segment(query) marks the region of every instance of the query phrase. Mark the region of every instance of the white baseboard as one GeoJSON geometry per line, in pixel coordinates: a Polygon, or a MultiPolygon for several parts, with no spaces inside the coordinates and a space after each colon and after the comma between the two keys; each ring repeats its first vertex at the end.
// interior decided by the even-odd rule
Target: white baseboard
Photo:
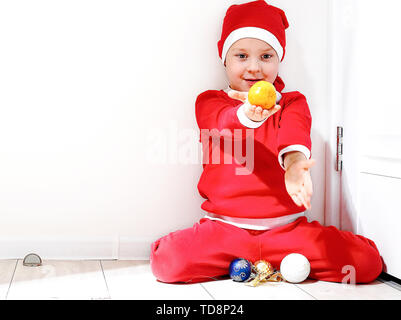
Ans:
{"type": "Polygon", "coordinates": [[[150,253],[150,245],[156,239],[135,237],[121,237],[117,236],[103,237],[78,237],[74,236],[68,237],[39,237],[34,236],[30,237],[0,237],[0,259],[23,259],[28,253],[36,253],[44,260],[106,260],[118,259],[121,260],[148,260],[150,253]]]}
{"type": "Polygon", "coordinates": [[[122,235],[119,239],[119,244],[118,259],[123,260],[148,260],[150,255],[150,247],[152,242],[154,242],[157,238],[141,237],[143,238],[135,237],[122,237],[122,235]]]}

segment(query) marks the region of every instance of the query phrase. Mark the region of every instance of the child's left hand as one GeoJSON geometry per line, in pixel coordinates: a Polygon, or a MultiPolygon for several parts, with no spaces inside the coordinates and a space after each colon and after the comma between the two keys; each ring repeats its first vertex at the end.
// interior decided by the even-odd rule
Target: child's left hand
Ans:
{"type": "Polygon", "coordinates": [[[294,162],[288,167],[285,173],[285,185],[288,193],[291,197],[294,202],[299,206],[303,206],[307,209],[311,209],[311,197],[313,193],[313,189],[311,177],[309,172],[309,168],[310,168],[315,164],[315,160],[305,160],[307,159],[294,162]]]}

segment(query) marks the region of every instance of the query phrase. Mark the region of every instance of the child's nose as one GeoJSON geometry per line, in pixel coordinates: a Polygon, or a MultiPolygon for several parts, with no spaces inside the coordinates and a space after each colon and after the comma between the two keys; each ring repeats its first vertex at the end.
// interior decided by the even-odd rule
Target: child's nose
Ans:
{"type": "Polygon", "coordinates": [[[249,60],[248,69],[247,67],[248,71],[248,72],[252,73],[259,72],[260,68],[259,62],[255,59],[251,59],[249,60]]]}

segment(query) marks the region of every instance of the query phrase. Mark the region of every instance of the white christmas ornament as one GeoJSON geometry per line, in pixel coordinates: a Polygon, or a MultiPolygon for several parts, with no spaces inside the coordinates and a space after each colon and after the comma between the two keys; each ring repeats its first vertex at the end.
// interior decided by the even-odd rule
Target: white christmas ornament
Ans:
{"type": "Polygon", "coordinates": [[[303,254],[293,253],[286,256],[282,261],[280,267],[280,272],[286,281],[293,283],[299,283],[304,281],[308,276],[310,272],[310,264],[308,260],[303,254]]]}

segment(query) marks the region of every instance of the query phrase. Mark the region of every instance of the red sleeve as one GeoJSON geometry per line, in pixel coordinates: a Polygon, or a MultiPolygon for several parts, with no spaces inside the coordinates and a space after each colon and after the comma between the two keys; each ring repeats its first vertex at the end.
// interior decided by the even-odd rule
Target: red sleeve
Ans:
{"type": "Polygon", "coordinates": [[[245,129],[246,127],[240,123],[237,114],[237,112],[242,103],[238,101],[228,98],[224,92],[218,91],[210,90],[203,93],[198,96],[195,105],[196,119],[200,129],[216,129],[220,131],[224,129],[245,129]]]}
{"type": "Polygon", "coordinates": [[[305,96],[298,92],[294,92],[289,95],[286,98],[283,105],[283,109],[281,113],[279,124],[278,137],[278,152],[291,145],[302,145],[306,147],[311,151],[311,140],[310,136],[312,119],[308,105],[305,96]]]}

